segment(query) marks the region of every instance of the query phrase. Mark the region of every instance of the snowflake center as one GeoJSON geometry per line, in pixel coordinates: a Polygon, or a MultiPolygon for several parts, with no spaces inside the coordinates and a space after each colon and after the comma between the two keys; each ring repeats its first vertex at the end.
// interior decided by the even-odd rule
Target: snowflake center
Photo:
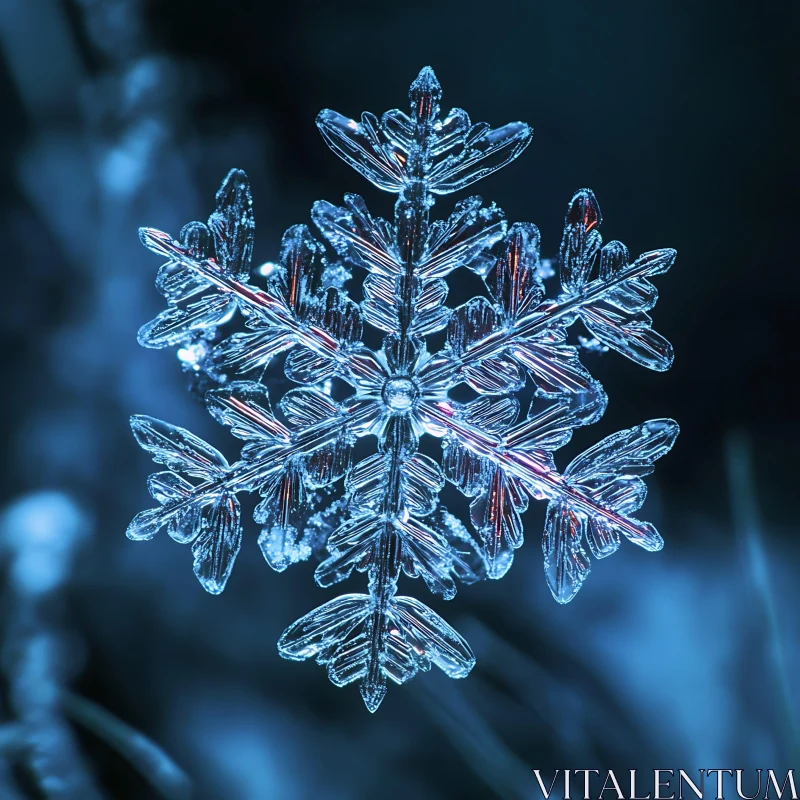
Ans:
{"type": "Polygon", "coordinates": [[[412,407],[419,395],[419,391],[413,380],[407,377],[394,377],[387,380],[383,387],[382,394],[383,399],[387,406],[394,411],[399,412],[406,411],[412,407]]]}

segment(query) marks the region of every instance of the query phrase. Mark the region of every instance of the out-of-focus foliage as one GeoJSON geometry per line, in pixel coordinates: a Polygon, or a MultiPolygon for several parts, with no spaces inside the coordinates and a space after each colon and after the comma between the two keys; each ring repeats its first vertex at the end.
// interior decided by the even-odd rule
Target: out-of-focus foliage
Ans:
{"type": "MultiPolygon", "coordinates": [[[[798,558],[793,485],[800,439],[790,378],[798,362],[794,324],[799,272],[791,266],[794,238],[790,103],[796,6],[735,3],[502,4],[351,4],[105,0],[19,0],[0,4],[3,113],[0,208],[6,290],[0,298],[3,351],[3,506],[39,488],[66,491],[93,521],[66,561],[48,631],[67,631],[73,657],[60,679],[72,694],[144,733],[187,772],[200,798],[531,797],[536,790],[529,768],[784,767],[797,764],[797,691],[789,677],[798,670],[797,591],[791,579],[798,558]],[[171,360],[140,350],[130,332],[159,311],[150,266],[134,234],[143,219],[170,231],[205,211],[205,201],[231,163],[246,167],[260,206],[256,264],[274,256],[283,229],[308,217],[310,200],[358,188],[344,165],[333,164],[311,123],[319,107],[378,107],[388,92],[400,93],[418,64],[430,62],[453,96],[475,98],[475,118],[500,119],[510,106],[538,129],[530,167],[486,180],[512,219],[535,219],[544,231],[557,230],[562,212],[549,201],[588,182],[610,208],[626,210],[615,233],[636,253],[663,239],[681,251],[681,270],[662,279],[663,294],[680,300],[659,310],[659,327],[681,355],[670,374],[655,376],[597,352],[585,357],[613,399],[598,430],[603,436],[625,426],[642,410],[681,419],[682,439],[660,469],[644,511],[671,539],[658,559],[622,551],[613,569],[600,570],[569,607],[555,607],[538,578],[542,564],[524,549],[505,581],[467,588],[452,622],[472,643],[478,662],[469,682],[453,683],[426,675],[371,717],[320,679],[315,668],[283,663],[273,648],[286,619],[304,613],[319,589],[242,560],[222,599],[206,596],[182,567],[183,551],[166,540],[143,550],[120,535],[146,497],[139,478],[147,467],[124,423],[129,413],[169,413],[231,455],[171,360]],[[742,428],[749,446],[724,445],[733,428],[742,428]],[[748,485],[762,517],[740,504],[748,485]]],[[[70,711],[62,729],[81,756],[69,765],[114,800],[153,796],[137,765],[70,711]]],[[[0,770],[1,785],[31,795],[31,771],[18,765],[0,770]]],[[[3,721],[14,722],[10,685],[18,672],[3,667],[3,721]]],[[[12,587],[10,545],[3,545],[3,593],[12,587]]],[[[450,298],[456,304],[475,294],[466,277],[450,298]]],[[[3,616],[3,644],[14,634],[14,617],[3,616]]],[[[380,207],[379,193],[364,193],[370,206],[380,207]]]]}

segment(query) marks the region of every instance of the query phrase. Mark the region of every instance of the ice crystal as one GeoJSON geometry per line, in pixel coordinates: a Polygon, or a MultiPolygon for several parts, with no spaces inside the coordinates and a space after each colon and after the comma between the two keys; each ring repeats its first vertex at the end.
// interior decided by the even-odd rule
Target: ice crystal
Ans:
{"type": "Polygon", "coordinates": [[[664,545],[655,527],[632,516],[646,499],[643,478],[672,446],[679,429],[674,421],[659,418],[609,436],[556,472],[552,454],[569,440],[574,428],[595,421],[605,409],[606,395],[580,362],[578,348],[567,342],[567,328],[580,319],[589,334],[582,346],[599,352],[610,348],[651,369],[666,370],[673,360],[670,344],[652,329],[648,313],[658,297],[648,278],[667,272],[676,257],[673,249],[652,250],[633,260],[619,241],[602,245],[600,209],[591,190],[579,190],[569,203],[559,260],[540,260],[538,229],[531,223],[508,224],[502,211],[474,196],[460,201],[446,220],[428,220],[434,197],[461,190],[509,163],[529,145],[533,131],[521,121],[493,129],[456,108],[440,118],[440,85],[427,66],[410,86],[410,112],[363,113],[360,122],[325,109],[316,122],[330,148],[377,187],[398,195],[393,222],[371,216],[361,196],[346,194],[343,206],[317,201],[311,215],[327,249],[304,224],[290,228],[283,237],[280,261],[251,269],[254,222],[249,184],[243,171],[231,170],[217,195],[217,209],[206,224],[193,221],[182,229],[179,240],[152,228],[141,229],[142,243],[166,260],[156,281],[169,307],[138,333],[144,347],[177,346],[183,368],[256,378],[221,382],[205,396],[210,413],[244,443],[239,460],[230,464],[218,450],[182,428],[142,415],[131,420],[138,443],[168,470],[151,475],[148,489],[159,505],[136,516],[127,531],[131,539],[149,539],[163,526],[176,542],[191,543],[195,574],[207,592],[222,592],[242,543],[239,492],[259,493],[254,515],[263,556],[276,571],[320,553],[315,579],[322,588],[339,583],[356,571],[366,573],[367,592],[338,596],[290,625],[279,640],[279,652],[288,660],[317,659],[337,686],[358,682],[366,706],[373,712],[386,694],[387,678],[400,684],[434,664],[454,679],[467,676],[475,661],[469,645],[441,616],[415,598],[396,595],[399,576],[421,577],[432,591],[450,600],[460,582],[503,577],[523,539],[522,515],[530,498],[548,500],[543,545],[546,582],[558,603],[570,602],[590,572],[590,556],[605,558],[619,547],[621,536],[652,552],[664,545]],[[483,279],[487,293],[451,310],[445,277],[458,268],[470,269],[483,279]],[[264,368],[285,350],[284,375],[299,385],[271,406],[264,368]],[[472,533],[438,501],[447,480],[470,499],[472,533]],[[366,271],[360,304],[342,288],[357,268],[366,271]],[[441,440],[441,463],[417,450],[423,434],[441,440]],[[375,436],[374,454],[351,464],[355,440],[375,436]],[[210,342],[238,311],[248,329],[210,342]],[[535,388],[530,411],[520,419],[518,393],[529,380],[535,388]],[[384,334],[380,350],[362,343],[365,323],[384,334]],[[452,388],[469,385],[477,399],[461,404],[450,397],[452,388]],[[547,300],[543,281],[558,270],[561,292],[547,300]],[[437,352],[428,352],[429,335],[446,330],[446,344],[437,352]],[[336,401],[333,381],[349,386],[350,396],[336,401]],[[344,488],[337,496],[328,488],[343,478],[344,488]]]}

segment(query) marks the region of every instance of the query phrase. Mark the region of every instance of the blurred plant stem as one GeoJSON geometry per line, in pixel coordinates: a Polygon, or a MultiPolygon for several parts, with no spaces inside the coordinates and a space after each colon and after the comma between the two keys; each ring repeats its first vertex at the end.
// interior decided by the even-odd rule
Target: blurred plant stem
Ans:
{"type": "MultiPolygon", "coordinates": [[[[725,458],[733,523],[741,547],[745,569],[750,579],[761,609],[766,627],[765,634],[773,667],[781,714],[786,733],[785,739],[788,749],[787,756],[790,763],[800,763],[800,740],[791,698],[788,674],[776,604],[770,578],[770,565],[762,531],[763,527],[758,501],[751,440],[745,432],[737,430],[729,433],[725,440],[725,458]]],[[[776,737],[779,742],[783,737],[776,737]]]]}
{"type": "Polygon", "coordinates": [[[434,689],[432,680],[422,680],[416,688],[422,706],[446,736],[474,773],[496,795],[507,800],[526,800],[531,796],[532,787],[526,779],[530,777],[530,769],[507,747],[498,734],[482,715],[466,700],[460,687],[438,680],[434,689]]]}
{"type": "MultiPolygon", "coordinates": [[[[187,800],[192,789],[188,777],[157,745],[91,701],[71,693],[67,687],[80,663],[78,641],[62,628],[64,594],[72,578],[73,566],[83,541],[89,536],[92,523],[72,499],[61,492],[43,491],[23,496],[0,513],[0,553],[5,556],[6,578],[3,595],[4,621],[0,657],[9,700],[8,719],[0,725],[0,760],[20,767],[44,797],[62,800],[101,800],[104,795],[83,753],[68,718],[78,722],[125,757],[166,800],[187,800]]],[[[12,798],[15,792],[11,770],[0,770],[0,796],[12,798]]]]}
{"type": "Polygon", "coordinates": [[[190,780],[186,774],[157,744],[92,701],[65,690],[62,696],[62,706],[67,715],[103,740],[123,756],[158,792],[161,796],[170,800],[187,800],[192,794],[190,780]]]}

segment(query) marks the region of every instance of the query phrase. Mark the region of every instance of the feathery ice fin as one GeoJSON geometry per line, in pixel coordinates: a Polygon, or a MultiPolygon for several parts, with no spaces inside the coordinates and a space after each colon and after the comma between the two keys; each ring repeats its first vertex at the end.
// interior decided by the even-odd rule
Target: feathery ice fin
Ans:
{"type": "Polygon", "coordinates": [[[400,578],[421,578],[432,592],[451,600],[459,583],[504,576],[524,538],[524,514],[531,499],[548,501],[543,544],[546,581],[557,602],[569,602],[590,571],[590,555],[604,559],[628,539],[649,551],[664,545],[653,525],[634,518],[646,495],[643,479],[673,444],[679,428],[670,420],[653,420],[605,438],[558,473],[553,455],[577,430],[597,420],[606,408],[606,393],[584,365],[568,331],[577,320],[603,345],[650,369],[666,370],[672,362],[671,346],[650,324],[657,293],[651,279],[669,270],[676,256],[672,249],[653,250],[633,259],[621,242],[602,243],[600,206],[589,189],[578,190],[568,207],[558,262],[560,288],[548,299],[545,281],[554,271],[540,258],[541,232],[531,223],[507,221],[502,210],[476,196],[461,199],[442,220],[429,219],[436,197],[464,189],[509,163],[531,143],[532,129],[518,121],[492,129],[457,108],[441,114],[441,86],[426,66],[409,87],[409,111],[364,112],[358,120],[325,109],[316,123],[329,148],[374,185],[397,195],[393,219],[373,217],[360,195],[346,193],[342,206],[319,200],[310,213],[321,240],[305,225],[292,226],[283,236],[279,262],[253,271],[254,219],[250,187],[244,171],[232,170],[221,186],[211,218],[184,226],[177,240],[153,228],[140,229],[141,242],[165,260],[155,282],[168,307],[138,332],[141,345],[156,348],[175,346],[181,359],[202,341],[203,360],[193,365],[218,384],[205,395],[209,413],[242,443],[239,460],[229,463],[217,449],[184,429],[141,415],[130,420],[136,440],[165,470],[151,475],[147,485],[157,507],[138,513],[127,530],[131,540],[151,539],[162,526],[178,543],[191,544],[195,574],[207,592],[222,592],[242,544],[240,493],[257,493],[258,546],[276,572],[316,555],[315,582],[326,588],[362,573],[368,590],[331,599],[288,627],[279,641],[279,653],[290,660],[317,659],[337,687],[357,682],[368,710],[376,711],[392,682],[401,684],[434,665],[455,679],[467,676],[475,661],[468,644],[445,620],[418,600],[397,594],[400,578]],[[463,266],[484,280],[485,293],[452,310],[446,305],[449,275],[463,266]],[[439,502],[445,480],[470,499],[471,531],[439,502]],[[274,360],[297,387],[269,399],[274,360]],[[525,418],[514,395],[530,381],[536,391],[525,418]],[[421,436],[441,439],[441,461],[419,451],[421,436]],[[449,392],[462,384],[478,397],[465,405],[454,401],[449,392]],[[446,331],[445,347],[431,354],[425,339],[438,331],[446,331]],[[374,350],[364,344],[364,325],[381,333],[382,345],[374,350]],[[364,275],[360,294],[343,288],[354,269],[364,275]],[[372,455],[353,445],[362,437],[372,437],[372,455]]]}
{"type": "Polygon", "coordinates": [[[317,663],[326,666],[330,680],[339,687],[358,681],[365,704],[371,712],[376,711],[386,694],[387,678],[401,685],[421,671],[426,671],[435,665],[452,678],[466,677],[476,661],[465,640],[434,611],[414,598],[392,596],[382,605],[370,594],[342,595],[312,611],[291,625],[281,636],[278,646],[281,656],[293,660],[316,659],[317,663]]]}

